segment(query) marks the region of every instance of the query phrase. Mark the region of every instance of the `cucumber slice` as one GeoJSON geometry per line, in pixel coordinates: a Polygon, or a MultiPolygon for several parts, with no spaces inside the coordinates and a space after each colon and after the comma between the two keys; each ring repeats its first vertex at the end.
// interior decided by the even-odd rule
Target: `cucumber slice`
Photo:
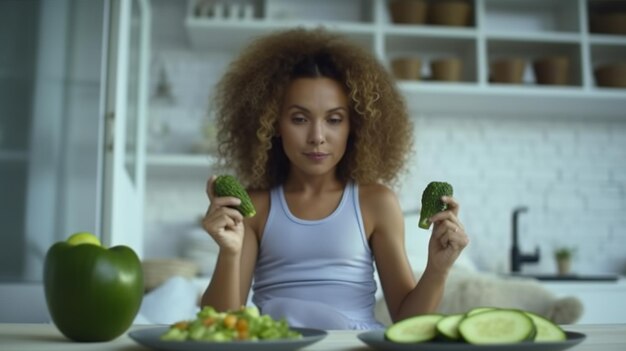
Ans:
{"type": "Polygon", "coordinates": [[[496,309],[495,307],[475,307],[466,312],[466,316],[470,316],[475,314],[496,309]]]}
{"type": "Polygon", "coordinates": [[[495,309],[468,316],[461,321],[459,325],[459,331],[462,338],[467,342],[471,344],[500,344],[515,343],[529,340],[533,340],[536,333],[536,327],[531,318],[522,311],[509,309],[495,309]]]}
{"type": "Polygon", "coordinates": [[[415,343],[427,341],[434,339],[437,334],[436,327],[437,322],[443,318],[443,315],[437,314],[427,314],[408,318],[389,326],[385,332],[385,337],[392,342],[403,343],[415,343]]]}
{"type": "Polygon", "coordinates": [[[458,326],[460,322],[465,316],[465,314],[453,314],[443,317],[436,325],[436,329],[438,334],[442,339],[450,341],[460,341],[461,337],[459,331],[458,326]]]}
{"type": "Polygon", "coordinates": [[[565,333],[560,326],[541,316],[531,312],[525,311],[525,312],[533,321],[535,325],[537,331],[534,340],[538,342],[564,341],[567,338],[565,333]]]}

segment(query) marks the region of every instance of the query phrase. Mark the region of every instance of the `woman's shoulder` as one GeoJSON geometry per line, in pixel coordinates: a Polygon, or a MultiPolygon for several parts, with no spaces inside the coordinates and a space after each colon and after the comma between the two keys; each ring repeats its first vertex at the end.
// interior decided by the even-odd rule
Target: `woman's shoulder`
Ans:
{"type": "Polygon", "coordinates": [[[371,184],[359,185],[359,203],[364,224],[368,237],[375,232],[386,233],[391,231],[385,229],[397,222],[401,222],[402,211],[396,194],[389,186],[377,183],[371,184]]]}
{"type": "Polygon", "coordinates": [[[396,192],[386,185],[379,183],[370,183],[368,184],[359,184],[359,193],[360,203],[362,207],[367,207],[367,208],[377,212],[387,209],[398,207],[398,200],[396,192]]]}
{"type": "Polygon", "coordinates": [[[378,183],[368,183],[366,184],[358,184],[359,192],[362,197],[396,197],[396,192],[388,186],[384,184],[378,183]]]}
{"type": "Polygon", "coordinates": [[[265,222],[269,213],[270,199],[270,192],[267,190],[254,190],[248,189],[247,191],[254,206],[257,214],[253,217],[247,219],[247,223],[253,228],[256,233],[261,233],[265,224],[265,222]]]}
{"type": "Polygon", "coordinates": [[[247,191],[257,211],[257,213],[265,207],[269,207],[270,197],[270,191],[263,189],[248,189],[247,191]]]}

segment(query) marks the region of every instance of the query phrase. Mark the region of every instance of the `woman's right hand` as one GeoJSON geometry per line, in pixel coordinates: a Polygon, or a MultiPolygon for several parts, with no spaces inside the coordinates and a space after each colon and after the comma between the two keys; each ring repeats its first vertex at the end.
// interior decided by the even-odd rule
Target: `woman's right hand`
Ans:
{"type": "Polygon", "coordinates": [[[234,207],[239,205],[241,201],[235,197],[217,197],[214,192],[214,182],[217,177],[213,175],[207,182],[206,192],[208,196],[210,203],[209,207],[202,221],[202,226],[211,236],[219,246],[222,253],[227,253],[236,254],[240,253],[243,245],[244,230],[243,215],[234,207]]]}

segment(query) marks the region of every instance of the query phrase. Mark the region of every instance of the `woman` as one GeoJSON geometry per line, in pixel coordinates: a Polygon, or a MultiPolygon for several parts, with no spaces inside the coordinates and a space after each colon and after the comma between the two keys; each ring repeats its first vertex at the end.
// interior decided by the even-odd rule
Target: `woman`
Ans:
{"type": "Polygon", "coordinates": [[[397,197],[390,187],[403,169],[412,145],[412,128],[405,105],[389,74],[368,52],[336,35],[320,30],[296,29],[273,34],[255,41],[233,63],[218,85],[215,98],[221,156],[247,186],[257,212],[256,216],[244,219],[233,207],[240,203],[236,198],[214,196],[212,177],[206,186],[210,204],[202,225],[221,248],[211,281],[202,298],[202,305],[210,305],[219,310],[235,309],[246,303],[251,286],[254,302],[262,312],[276,318],[286,318],[290,325],[326,329],[371,329],[382,328],[373,315],[376,288],[374,262],[391,318],[396,321],[415,315],[435,311],[441,299],[448,271],[469,240],[458,218],[459,205],[454,198],[443,198],[449,209],[432,217],[433,228],[426,269],[417,284],[407,259],[404,244],[403,216],[397,197]]]}

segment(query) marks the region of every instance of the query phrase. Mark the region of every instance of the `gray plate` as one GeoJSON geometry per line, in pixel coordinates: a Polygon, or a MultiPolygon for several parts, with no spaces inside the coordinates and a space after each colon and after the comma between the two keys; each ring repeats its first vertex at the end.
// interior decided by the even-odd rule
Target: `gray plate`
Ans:
{"type": "Polygon", "coordinates": [[[358,338],[368,345],[379,351],[405,351],[409,350],[414,351],[491,351],[495,350],[508,351],[556,351],[568,349],[578,344],[584,340],[586,336],[584,334],[575,332],[566,332],[567,340],[558,342],[525,342],[510,344],[474,345],[464,343],[446,342],[442,341],[405,344],[392,342],[385,339],[384,331],[372,331],[359,334],[358,338]]]}
{"type": "Polygon", "coordinates": [[[231,351],[240,350],[263,351],[282,351],[295,350],[319,341],[327,336],[327,332],[322,330],[303,328],[291,328],[300,332],[303,337],[299,339],[293,339],[262,341],[238,341],[220,342],[198,341],[164,341],[160,339],[161,335],[168,330],[169,326],[164,326],[137,330],[128,333],[129,337],[138,343],[155,350],[172,351],[231,351]]]}

